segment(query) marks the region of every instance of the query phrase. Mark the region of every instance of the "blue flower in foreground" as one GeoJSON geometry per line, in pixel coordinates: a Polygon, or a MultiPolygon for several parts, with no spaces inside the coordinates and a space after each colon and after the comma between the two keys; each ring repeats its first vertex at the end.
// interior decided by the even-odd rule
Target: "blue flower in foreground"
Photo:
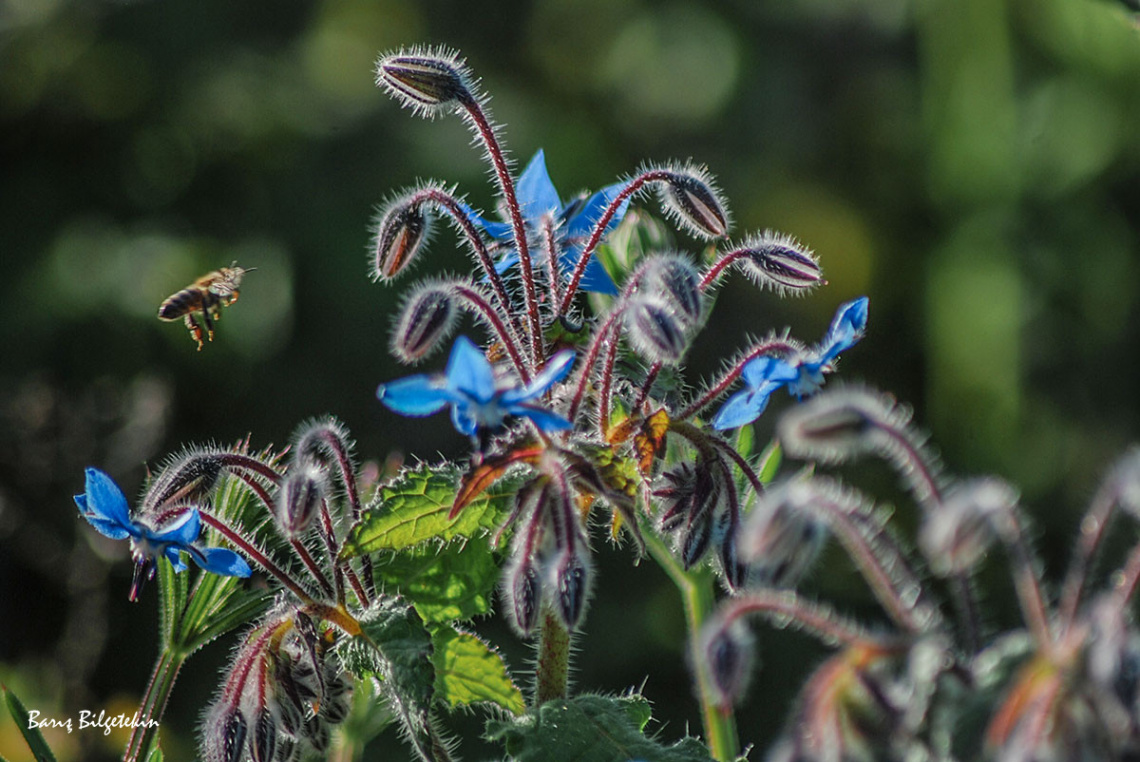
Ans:
{"type": "Polygon", "coordinates": [[[865,330],[868,316],[868,297],[862,297],[840,306],[822,343],[787,360],[768,356],[755,357],[743,366],[741,374],[747,388],[729,398],[713,418],[712,426],[717,429],[735,428],[752,422],[763,412],[772,393],[782,386],[787,386],[789,393],[799,398],[813,394],[823,385],[825,373],[830,373],[839,354],[851,347],[861,339],[865,330]]]}
{"type": "Polygon", "coordinates": [[[573,425],[563,417],[531,403],[554,384],[566,377],[574,360],[573,350],[562,351],[551,358],[543,370],[527,385],[502,387],[496,385],[493,369],[481,350],[466,337],[460,336],[453,346],[445,375],[415,375],[378,386],[377,397],[393,411],[410,416],[425,416],[438,412],[450,404],[453,423],[460,432],[472,436],[481,431],[489,433],[501,428],[507,416],[525,417],[535,422],[544,432],[571,429],[573,425]]]}
{"type": "MultiPolygon", "coordinates": [[[[625,182],[608,186],[590,196],[579,196],[563,205],[545,166],[544,153],[540,148],[518,179],[516,193],[524,221],[532,238],[537,238],[541,228],[542,216],[551,213],[557,226],[556,233],[562,252],[558,262],[564,279],[569,277],[594,226],[609,205],[625,187],[625,182]]],[[[579,285],[585,291],[613,295],[619,293],[616,285],[595,255],[591,256],[579,285]]],[[[510,242],[513,238],[512,228],[509,222],[495,222],[486,220],[467,207],[473,221],[495,240],[510,242]]],[[[622,220],[629,206],[628,198],[614,213],[603,234],[609,234],[622,220]]],[[[512,250],[495,265],[500,274],[519,262],[518,251],[512,250]]],[[[536,254],[532,252],[531,259],[537,262],[536,254]]]]}
{"type": "Polygon", "coordinates": [[[173,522],[161,527],[152,527],[143,519],[130,519],[127,501],[119,486],[105,473],[95,468],[86,468],[86,493],[73,497],[82,516],[100,533],[114,540],[131,539],[132,554],[136,564],[129,600],[136,601],[144,581],[153,578],[159,555],[165,555],[177,573],[188,568],[180,554],[184,550],[203,570],[225,576],[250,577],[251,569],[247,562],[235,552],[224,548],[200,548],[195,545],[201,530],[201,521],[198,511],[192,508],[179,515],[173,522]]]}

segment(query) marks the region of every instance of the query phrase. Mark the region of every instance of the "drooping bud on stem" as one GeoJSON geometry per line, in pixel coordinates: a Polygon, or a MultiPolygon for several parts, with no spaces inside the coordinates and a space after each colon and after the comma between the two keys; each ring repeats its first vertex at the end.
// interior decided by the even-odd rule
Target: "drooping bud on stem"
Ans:
{"type": "Polygon", "coordinates": [[[665,301],[649,296],[638,296],[628,302],[623,315],[627,334],[637,352],[649,362],[675,363],[683,356],[688,346],[688,339],[683,322],[665,301]]]}
{"type": "Polygon", "coordinates": [[[729,214],[708,170],[702,166],[689,163],[684,165],[664,168],[662,182],[658,185],[660,201],[666,213],[697,237],[710,239],[726,237],[731,224],[729,214]]]}
{"type": "Polygon", "coordinates": [[[941,576],[969,572],[982,558],[995,538],[993,520],[1013,510],[1017,504],[1017,494],[1008,483],[993,477],[967,481],[954,486],[937,510],[926,513],[918,537],[918,544],[928,559],[932,571],[941,576]]]}
{"type": "Polygon", "coordinates": [[[742,246],[725,255],[722,259],[725,265],[738,260],[743,271],[757,286],[770,288],[782,295],[801,295],[818,286],[826,284],[819,264],[813,252],[791,236],[771,231],[764,231],[745,240],[742,246]]]}
{"type": "Polygon", "coordinates": [[[640,288],[646,293],[655,295],[674,308],[676,314],[688,326],[695,324],[701,317],[703,309],[703,300],[699,284],[699,276],[694,266],[681,254],[667,254],[653,257],[644,271],[640,288]]]}
{"type": "Polygon", "coordinates": [[[376,84],[385,89],[404,106],[410,108],[419,116],[431,118],[446,112],[461,102],[472,98],[469,71],[457,51],[441,47],[415,47],[381,56],[376,65],[376,84]]]}
{"type": "Polygon", "coordinates": [[[742,559],[750,565],[750,578],[762,585],[781,588],[794,587],[816,560],[827,536],[826,528],[816,517],[809,505],[814,498],[814,491],[802,480],[794,479],[768,488],[750,513],[739,540],[739,548],[742,559]]]}
{"type": "Polygon", "coordinates": [[[728,708],[741,699],[746,690],[752,671],[755,650],[751,633],[741,620],[733,620],[726,623],[713,619],[700,634],[699,652],[700,668],[708,675],[710,685],[715,691],[714,701],[719,707],[728,708]]]}
{"type": "Polygon", "coordinates": [[[402,195],[387,205],[382,211],[377,227],[371,273],[374,280],[384,282],[391,281],[407,270],[418,254],[425,246],[430,238],[433,227],[433,216],[423,203],[418,202],[424,195],[420,190],[402,195]]]}
{"type": "Polygon", "coordinates": [[[211,711],[203,727],[204,734],[202,747],[204,762],[239,762],[243,756],[248,726],[245,717],[239,708],[219,702],[211,711]]]}
{"type": "Polygon", "coordinates": [[[590,572],[589,558],[583,543],[576,543],[575,549],[566,549],[555,557],[549,567],[549,583],[554,594],[555,611],[567,629],[573,631],[581,620],[589,590],[590,572]]]}
{"type": "Polygon", "coordinates": [[[524,637],[529,637],[537,626],[542,606],[541,576],[535,566],[532,558],[527,557],[520,560],[509,569],[505,579],[504,591],[508,601],[508,609],[513,623],[524,637]]]}
{"type": "Polygon", "coordinates": [[[223,453],[208,449],[195,448],[178,455],[165,466],[151,484],[142,502],[144,512],[157,512],[170,505],[197,502],[210,493],[217,484],[223,472],[224,464],[223,453]]]}
{"type": "Polygon", "coordinates": [[[289,538],[299,537],[309,528],[327,491],[326,476],[322,468],[311,461],[306,461],[291,470],[287,477],[283,480],[276,506],[277,512],[276,519],[279,526],[289,538]]]}
{"type": "Polygon", "coordinates": [[[422,359],[449,336],[455,325],[457,314],[455,294],[450,283],[427,282],[416,288],[405,302],[392,335],[390,347],[393,355],[404,363],[413,364],[422,359]]]}

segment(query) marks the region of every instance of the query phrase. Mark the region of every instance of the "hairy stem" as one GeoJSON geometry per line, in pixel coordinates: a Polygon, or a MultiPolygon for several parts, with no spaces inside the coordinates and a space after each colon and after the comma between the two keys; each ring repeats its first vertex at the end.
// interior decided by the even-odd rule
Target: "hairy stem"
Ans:
{"type": "Polygon", "coordinates": [[[543,615],[543,621],[538,644],[539,651],[536,663],[536,683],[535,704],[540,705],[548,701],[567,698],[569,688],[569,667],[571,638],[568,630],[556,614],[547,608],[543,615]]]}

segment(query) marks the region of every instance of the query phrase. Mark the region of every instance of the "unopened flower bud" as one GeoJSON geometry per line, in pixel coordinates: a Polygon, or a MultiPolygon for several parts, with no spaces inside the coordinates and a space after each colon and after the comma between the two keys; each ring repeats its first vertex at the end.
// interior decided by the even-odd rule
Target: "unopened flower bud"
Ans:
{"type": "Polygon", "coordinates": [[[825,527],[811,511],[810,504],[815,497],[814,491],[808,483],[797,479],[772,486],[762,495],[749,515],[740,537],[740,556],[748,563],[751,579],[762,585],[774,587],[792,587],[800,580],[818,556],[826,537],[825,527]]]}
{"type": "Polygon", "coordinates": [[[376,83],[385,89],[405,106],[413,109],[418,115],[431,118],[472,97],[467,69],[457,52],[441,48],[418,47],[382,56],[376,66],[376,83]]]}
{"type": "Polygon", "coordinates": [[[200,449],[194,449],[176,456],[169,464],[165,466],[151,484],[143,501],[144,512],[158,511],[169,505],[176,503],[187,503],[196,502],[210,493],[217,484],[223,472],[223,453],[200,449]]]}
{"type": "Polygon", "coordinates": [[[551,565],[551,580],[555,601],[555,609],[566,628],[573,630],[579,622],[584,611],[590,577],[588,561],[583,554],[566,551],[558,556],[551,565]]]}
{"type": "Polygon", "coordinates": [[[811,250],[790,236],[769,231],[751,237],[744,242],[740,261],[742,269],[758,286],[772,288],[778,292],[803,293],[812,288],[825,284],[819,264],[811,250]]]}
{"type": "Polygon", "coordinates": [[[691,325],[700,319],[702,312],[702,298],[699,286],[700,278],[695,267],[686,259],[679,255],[667,255],[657,257],[649,264],[642,281],[642,287],[646,293],[655,295],[674,308],[676,312],[687,324],[691,325]]]}
{"type": "Polygon", "coordinates": [[[732,591],[738,590],[746,584],[749,573],[749,566],[740,561],[738,549],[738,532],[731,529],[718,539],[717,550],[726,582],[732,591]]]}
{"type": "Polygon", "coordinates": [[[754,660],[754,647],[750,633],[741,621],[735,619],[726,626],[714,619],[701,634],[700,650],[702,665],[716,694],[715,699],[719,706],[726,708],[737,702],[746,691],[754,660]]]}
{"type": "Polygon", "coordinates": [[[372,272],[373,279],[380,281],[389,281],[396,278],[408,268],[429,239],[432,227],[432,215],[406,195],[393,202],[383,213],[377,227],[372,272]]]}
{"type": "Polygon", "coordinates": [[[217,704],[211,710],[204,725],[204,733],[202,749],[205,762],[240,762],[244,754],[247,731],[247,722],[242,712],[235,705],[217,704]]]}
{"type": "Polygon", "coordinates": [[[969,571],[980,561],[993,541],[995,534],[993,521],[1013,510],[1017,502],[1017,494],[1010,485],[996,478],[984,478],[957,484],[937,510],[927,512],[918,536],[919,546],[926,556],[934,573],[942,576],[969,571]]]}
{"type": "Polygon", "coordinates": [[[307,530],[317,512],[326,492],[325,476],[321,468],[311,463],[304,463],[292,469],[282,482],[276,504],[277,522],[288,537],[297,537],[307,530]]]}
{"type": "Polygon", "coordinates": [[[541,577],[530,558],[526,558],[513,565],[506,575],[505,591],[513,623],[524,637],[530,635],[537,625],[541,608],[541,577]]]}
{"type": "Polygon", "coordinates": [[[626,330],[636,350],[642,357],[651,362],[675,363],[685,354],[688,342],[683,324],[665,302],[651,297],[640,297],[632,300],[628,305],[624,314],[626,330]]]}
{"type": "Polygon", "coordinates": [[[415,290],[405,303],[391,339],[391,348],[394,355],[404,363],[413,364],[422,359],[450,334],[456,322],[457,311],[452,291],[446,284],[428,283],[415,290]]]}
{"type": "Polygon", "coordinates": [[[667,178],[659,186],[661,203],[666,212],[695,235],[704,238],[723,238],[730,228],[730,220],[722,200],[706,168],[690,164],[682,167],[667,170],[667,178]]]}
{"type": "Polygon", "coordinates": [[[264,708],[258,711],[250,741],[250,751],[253,762],[275,762],[275,758],[278,736],[277,726],[271,713],[264,708]]]}
{"type": "Polygon", "coordinates": [[[315,715],[306,721],[303,734],[316,753],[323,756],[327,752],[331,742],[331,733],[329,725],[319,716],[315,715]]]}
{"type": "Polygon", "coordinates": [[[680,550],[680,558],[683,568],[687,570],[697,563],[704,555],[711,543],[712,537],[713,522],[711,514],[706,512],[691,516],[689,521],[681,532],[679,540],[680,550]]]}

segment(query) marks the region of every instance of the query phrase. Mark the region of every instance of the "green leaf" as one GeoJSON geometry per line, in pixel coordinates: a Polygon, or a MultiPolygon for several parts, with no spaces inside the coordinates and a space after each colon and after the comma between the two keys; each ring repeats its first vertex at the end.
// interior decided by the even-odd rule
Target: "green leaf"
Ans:
{"type": "Polygon", "coordinates": [[[433,539],[447,541],[462,537],[476,537],[494,530],[508,513],[510,500],[517,488],[517,482],[511,478],[504,479],[470,502],[454,520],[448,518],[458,487],[458,470],[455,466],[433,467],[425,464],[414,470],[405,471],[398,479],[380,489],[379,493],[350,532],[339,555],[342,561],[383,550],[399,550],[412,547],[433,539]]]}
{"type": "Polygon", "coordinates": [[[501,657],[476,635],[458,632],[450,627],[442,627],[434,632],[432,638],[435,667],[435,686],[437,697],[453,708],[463,705],[490,702],[515,715],[521,715],[525,710],[525,702],[521,692],[511,680],[501,657]]]}
{"type": "Polygon", "coordinates": [[[5,686],[0,686],[4,695],[4,699],[9,711],[19,730],[37,762],[55,762],[55,757],[38,728],[30,728],[30,717],[29,713],[17,696],[5,686]]]}
{"type": "Polygon", "coordinates": [[[188,656],[217,637],[252,620],[264,612],[272,602],[272,594],[265,590],[244,590],[245,580],[199,571],[193,587],[187,592],[190,571],[176,573],[165,559],[159,563],[161,622],[164,649],[170,653],[188,656]]]}
{"type": "Polygon", "coordinates": [[[431,639],[420,618],[413,609],[394,598],[382,598],[360,620],[364,634],[349,640],[341,650],[346,668],[359,677],[375,677],[379,679],[389,706],[403,727],[406,738],[424,759],[430,759],[434,740],[434,732],[429,723],[428,711],[434,695],[434,671],[431,639]]]}
{"type": "Polygon", "coordinates": [[[378,588],[396,592],[412,603],[425,622],[445,622],[470,619],[490,612],[492,595],[499,578],[499,565],[486,537],[480,537],[466,542],[454,541],[439,549],[429,544],[392,554],[381,554],[375,560],[374,573],[378,588]]]}
{"type": "Polygon", "coordinates": [[[775,477],[781,464],[783,455],[781,446],[778,440],[774,439],[769,442],[761,454],[757,466],[757,474],[762,483],[766,484],[770,484],[775,477]]]}
{"type": "Polygon", "coordinates": [[[164,762],[164,755],[162,751],[159,747],[155,746],[150,752],[146,759],[146,762],[164,762]]]}
{"type": "Polygon", "coordinates": [[[738,428],[735,446],[736,451],[747,460],[751,455],[755,445],[755,436],[754,427],[750,425],[746,425],[738,428]]]}
{"type": "Polygon", "coordinates": [[[487,723],[487,739],[503,742],[509,755],[519,762],[543,762],[554,759],[572,759],[576,762],[628,762],[633,759],[649,762],[710,762],[711,758],[707,749],[695,738],[687,737],[669,746],[643,734],[650,717],[649,703],[640,696],[609,697],[586,695],[569,700],[551,701],[543,704],[524,717],[513,720],[492,720],[487,723]]]}

